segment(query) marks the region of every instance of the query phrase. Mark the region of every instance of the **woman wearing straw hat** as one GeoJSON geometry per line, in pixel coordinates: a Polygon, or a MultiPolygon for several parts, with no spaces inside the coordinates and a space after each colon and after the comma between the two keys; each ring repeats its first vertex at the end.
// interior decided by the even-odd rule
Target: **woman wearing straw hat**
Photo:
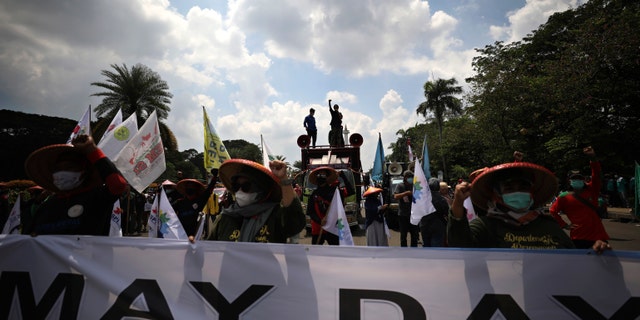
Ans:
{"type": "Polygon", "coordinates": [[[217,218],[208,240],[273,243],[286,243],[287,238],[300,233],[306,223],[301,204],[293,189],[291,180],[287,179],[286,166],[284,162],[276,160],[269,163],[269,169],[255,162],[243,159],[228,159],[220,166],[219,173],[220,178],[226,189],[232,192],[235,202],[228,207],[224,208],[217,218]]]}
{"type": "Polygon", "coordinates": [[[346,197],[355,193],[355,190],[343,172],[338,173],[334,168],[326,166],[323,166],[313,169],[309,175],[309,182],[317,186],[308,199],[307,208],[307,213],[311,220],[312,245],[323,245],[325,241],[330,245],[339,245],[339,236],[327,231],[322,228],[326,221],[328,210],[335,194],[336,188],[338,188],[341,196],[340,202],[346,197]],[[340,187],[339,175],[344,180],[344,187],[340,187]]]}
{"type": "Polygon", "coordinates": [[[47,190],[56,193],[42,203],[35,212],[30,223],[23,228],[23,234],[37,235],[41,234],[108,235],[110,227],[111,212],[115,201],[127,189],[127,182],[113,164],[96,145],[91,137],[86,135],[80,135],[72,141],[72,145],[62,144],[51,145],[34,151],[26,160],[25,167],[27,174],[40,186],[47,190]]]}
{"type": "Polygon", "coordinates": [[[188,236],[195,236],[198,228],[198,221],[199,213],[204,210],[206,204],[214,189],[217,179],[217,169],[211,169],[212,177],[207,187],[203,183],[196,179],[181,179],[176,185],[176,190],[182,197],[174,201],[172,205],[184,229],[188,236]]]}
{"type": "Polygon", "coordinates": [[[375,187],[370,187],[363,193],[365,213],[365,220],[366,240],[367,246],[388,246],[388,237],[385,228],[385,222],[384,215],[388,205],[383,203],[382,193],[383,189],[375,187]]]}
{"type": "MultiPolygon", "coordinates": [[[[531,249],[552,249],[575,248],[573,242],[552,217],[543,214],[543,206],[553,198],[558,188],[558,181],[554,174],[544,167],[529,162],[515,162],[498,165],[484,170],[473,180],[473,185],[463,182],[456,186],[454,197],[447,228],[449,245],[453,247],[516,248],[531,249]],[[463,202],[470,195],[473,203],[488,213],[468,222],[463,202]]],[[[599,240],[591,247],[598,253],[611,248],[608,243],[599,240]]]]}

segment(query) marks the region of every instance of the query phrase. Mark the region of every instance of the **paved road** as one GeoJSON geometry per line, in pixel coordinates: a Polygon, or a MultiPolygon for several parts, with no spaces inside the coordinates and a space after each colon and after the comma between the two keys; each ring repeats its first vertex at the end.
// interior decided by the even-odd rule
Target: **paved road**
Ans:
{"type": "MultiPolygon", "coordinates": [[[[611,238],[610,243],[615,250],[623,250],[640,251],[640,222],[633,220],[631,215],[628,214],[629,209],[615,208],[609,208],[612,218],[608,219],[603,219],[603,223],[607,232],[611,238]]],[[[354,230],[353,235],[355,245],[366,246],[366,240],[364,231],[360,230],[354,230]]],[[[390,246],[400,246],[400,241],[399,232],[391,230],[390,246]]],[[[300,244],[311,244],[311,237],[305,237],[305,230],[300,235],[300,244]]]]}

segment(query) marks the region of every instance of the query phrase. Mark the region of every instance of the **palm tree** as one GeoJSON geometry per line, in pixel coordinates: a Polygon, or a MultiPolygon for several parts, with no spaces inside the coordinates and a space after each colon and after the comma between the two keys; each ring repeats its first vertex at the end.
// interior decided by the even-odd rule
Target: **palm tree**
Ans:
{"type": "MultiPolygon", "coordinates": [[[[421,102],[415,113],[423,115],[427,119],[427,112],[432,112],[438,126],[440,146],[441,150],[443,146],[442,140],[443,140],[442,134],[444,122],[446,115],[458,115],[462,114],[462,101],[454,96],[462,93],[462,87],[456,86],[457,82],[454,78],[449,79],[438,79],[434,82],[428,81],[424,84],[424,95],[427,101],[421,102]]],[[[446,178],[447,176],[445,155],[441,151],[443,169],[446,178]]]]}
{"type": "Polygon", "coordinates": [[[138,124],[142,125],[155,109],[157,113],[162,138],[166,148],[177,151],[177,142],[173,134],[165,124],[160,121],[167,118],[171,109],[169,105],[173,96],[169,91],[169,86],[158,74],[143,64],[136,64],[129,70],[125,63],[121,66],[112,63],[111,67],[116,71],[102,70],[100,74],[106,77],[106,82],[94,82],[90,84],[107,90],[95,93],[90,96],[104,97],[102,102],[94,109],[98,118],[103,117],[108,124],[118,110],[122,109],[124,119],[132,114],[136,114],[138,124]]]}
{"type": "Polygon", "coordinates": [[[118,109],[122,108],[124,118],[135,113],[139,124],[143,123],[150,114],[157,109],[157,115],[159,120],[167,119],[170,109],[169,105],[173,96],[169,91],[169,87],[165,81],[155,72],[146,66],[141,64],[136,64],[129,70],[125,63],[121,66],[112,63],[111,67],[116,71],[102,70],[101,74],[107,78],[106,82],[94,82],[90,84],[108,90],[92,94],[92,96],[97,96],[104,97],[102,101],[95,109],[96,115],[99,117],[103,115],[115,115],[118,109]]]}

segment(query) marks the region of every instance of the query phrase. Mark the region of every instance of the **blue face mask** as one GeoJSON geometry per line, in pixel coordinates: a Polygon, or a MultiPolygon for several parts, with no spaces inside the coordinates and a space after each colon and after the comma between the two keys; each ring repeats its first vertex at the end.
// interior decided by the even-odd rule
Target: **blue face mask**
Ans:
{"type": "Polygon", "coordinates": [[[510,193],[502,194],[502,198],[505,204],[506,205],[518,211],[524,210],[529,208],[533,204],[533,200],[529,192],[514,192],[510,193]]]}
{"type": "Polygon", "coordinates": [[[573,189],[576,190],[580,190],[584,188],[584,184],[585,185],[583,180],[570,180],[570,184],[573,189]]]}

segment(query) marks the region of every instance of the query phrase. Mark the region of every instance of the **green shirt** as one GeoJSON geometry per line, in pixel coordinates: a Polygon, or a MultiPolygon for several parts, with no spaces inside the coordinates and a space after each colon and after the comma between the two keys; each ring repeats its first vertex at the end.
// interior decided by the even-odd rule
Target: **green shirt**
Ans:
{"type": "MultiPolygon", "coordinates": [[[[299,233],[306,226],[306,219],[299,199],[295,198],[288,207],[276,206],[256,235],[254,242],[269,243],[286,243],[287,238],[299,233]]],[[[231,241],[236,242],[239,238],[241,229],[244,218],[240,217],[236,218],[223,214],[219,214],[216,222],[216,226],[214,232],[207,240],[231,241]]]]}
{"type": "Polygon", "coordinates": [[[459,220],[455,219],[450,211],[447,227],[447,233],[448,243],[449,247],[498,248],[531,249],[571,249],[576,248],[569,237],[555,220],[551,217],[542,215],[525,225],[519,226],[509,224],[498,218],[483,216],[477,218],[469,222],[465,216],[459,220]]]}

